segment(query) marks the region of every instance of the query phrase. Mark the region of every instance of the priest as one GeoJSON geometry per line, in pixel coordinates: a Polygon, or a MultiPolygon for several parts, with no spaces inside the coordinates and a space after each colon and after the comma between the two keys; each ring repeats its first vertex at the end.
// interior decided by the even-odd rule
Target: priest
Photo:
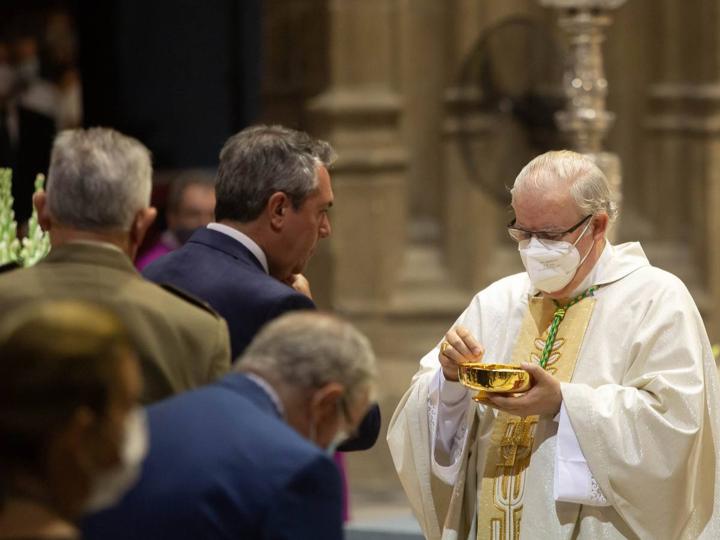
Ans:
{"type": "Polygon", "coordinates": [[[539,155],[520,172],[511,191],[515,219],[507,226],[527,272],[503,278],[478,293],[441,342],[420,361],[420,368],[394,414],[388,432],[388,442],[399,477],[424,532],[428,539],[561,539],[636,538],[671,539],[720,538],[720,398],[717,369],[702,319],[687,289],[677,277],[650,265],[639,243],[611,245],[605,235],[617,211],[607,180],[591,159],[567,150],[539,155]],[[492,394],[479,402],[458,382],[457,365],[469,361],[517,364],[530,374],[533,386],[523,394],[492,394]]]}

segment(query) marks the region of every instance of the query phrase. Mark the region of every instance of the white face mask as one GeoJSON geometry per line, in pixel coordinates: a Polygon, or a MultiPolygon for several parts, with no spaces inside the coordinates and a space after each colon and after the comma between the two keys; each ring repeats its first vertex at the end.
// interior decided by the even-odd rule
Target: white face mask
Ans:
{"type": "Polygon", "coordinates": [[[135,483],[140,475],[142,462],[147,453],[148,447],[147,421],[145,411],[140,407],[136,407],[127,417],[122,447],[120,452],[121,462],[117,467],[101,473],[94,478],[90,494],[84,508],[87,513],[96,512],[112,506],[118,502],[122,497],[135,483]]]}
{"type": "Polygon", "coordinates": [[[585,260],[592,249],[592,244],[582,259],[576,245],[588,229],[590,224],[589,221],[583,231],[574,242],[544,240],[540,242],[534,236],[527,240],[519,242],[518,248],[523,264],[534,287],[543,292],[552,293],[562,289],[571,282],[576,273],[578,268],[585,260]]]}

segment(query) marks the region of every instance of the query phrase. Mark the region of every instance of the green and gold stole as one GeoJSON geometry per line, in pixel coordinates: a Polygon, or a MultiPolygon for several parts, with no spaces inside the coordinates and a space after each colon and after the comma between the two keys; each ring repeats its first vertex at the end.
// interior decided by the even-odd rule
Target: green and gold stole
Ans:
{"type": "MultiPolygon", "coordinates": [[[[478,502],[477,540],[515,540],[519,539],[525,487],[525,475],[532,456],[535,429],[539,416],[532,416],[523,418],[500,412],[496,419],[490,441],[478,502]]],[[[531,297],[512,355],[512,365],[527,362],[539,364],[563,383],[571,380],[579,351],[596,302],[592,296],[597,287],[592,287],[563,306],[549,298],[531,297]]]]}

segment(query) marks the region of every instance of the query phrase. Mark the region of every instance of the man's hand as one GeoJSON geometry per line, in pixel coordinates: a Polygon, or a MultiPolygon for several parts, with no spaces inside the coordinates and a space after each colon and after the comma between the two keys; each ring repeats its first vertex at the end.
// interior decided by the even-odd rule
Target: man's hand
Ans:
{"type": "Polygon", "coordinates": [[[459,364],[467,362],[479,362],[484,354],[484,349],[480,344],[472,335],[468,329],[462,326],[457,326],[447,332],[444,340],[440,346],[439,361],[442,367],[445,380],[458,381],[457,369],[459,364]]]}
{"type": "Polygon", "coordinates": [[[486,403],[491,406],[502,411],[513,415],[522,417],[534,415],[549,415],[554,416],[559,410],[562,402],[562,398],[560,382],[538,365],[534,364],[522,364],[521,368],[530,374],[534,382],[533,386],[526,392],[516,397],[510,396],[505,397],[500,394],[489,394],[486,403]]]}
{"type": "Polygon", "coordinates": [[[284,282],[298,292],[306,296],[312,300],[312,297],[309,282],[302,274],[293,274],[284,282]]]}

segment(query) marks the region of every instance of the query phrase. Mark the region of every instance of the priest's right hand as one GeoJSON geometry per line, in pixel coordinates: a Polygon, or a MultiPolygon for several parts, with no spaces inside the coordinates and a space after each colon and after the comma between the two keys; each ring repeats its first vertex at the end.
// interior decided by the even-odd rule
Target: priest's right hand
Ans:
{"type": "Polygon", "coordinates": [[[458,381],[458,365],[467,362],[479,362],[482,358],[484,351],[483,347],[475,338],[468,329],[462,326],[456,326],[447,332],[443,341],[440,345],[439,359],[445,379],[451,381],[458,381]]]}

